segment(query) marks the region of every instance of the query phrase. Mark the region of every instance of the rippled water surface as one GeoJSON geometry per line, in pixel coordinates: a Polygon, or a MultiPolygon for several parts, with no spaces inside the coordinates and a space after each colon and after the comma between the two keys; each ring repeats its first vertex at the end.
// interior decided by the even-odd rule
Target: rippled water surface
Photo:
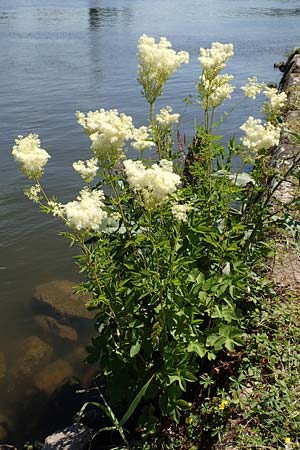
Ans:
{"type": "MultiPolygon", "coordinates": [[[[282,60],[293,47],[300,45],[300,2],[291,0],[97,0],[0,0],[0,268],[0,350],[10,353],[15,341],[28,333],[31,325],[30,299],[36,285],[47,280],[67,278],[76,279],[76,270],[71,259],[72,253],[63,238],[56,236],[60,225],[49,217],[42,215],[21,193],[27,181],[17,171],[10,154],[14,138],[18,135],[36,131],[41,137],[43,146],[52,156],[44,177],[44,183],[50,192],[65,200],[73,198],[81,183],[71,166],[74,160],[89,157],[88,140],[76,122],[74,112],[79,110],[84,112],[102,107],[117,108],[132,115],[137,125],[145,123],[148,110],[136,80],[137,69],[136,52],[137,39],[143,32],[156,37],[167,36],[177,50],[187,50],[192,58],[190,64],[179,71],[168,83],[161,101],[162,105],[171,104],[174,110],[183,114],[184,109],[183,98],[193,93],[195,81],[199,75],[197,59],[200,46],[209,46],[212,41],[231,42],[235,45],[235,57],[228,67],[228,72],[234,73],[236,86],[242,85],[247,76],[255,75],[267,81],[278,81],[279,73],[273,71],[273,63],[282,60]]],[[[250,104],[235,111],[222,130],[227,137],[258,107],[250,104]]],[[[185,112],[181,127],[191,134],[191,127],[187,124],[197,113],[197,107],[193,106],[185,112]]],[[[4,398],[9,394],[2,391],[0,395],[4,398]]]]}

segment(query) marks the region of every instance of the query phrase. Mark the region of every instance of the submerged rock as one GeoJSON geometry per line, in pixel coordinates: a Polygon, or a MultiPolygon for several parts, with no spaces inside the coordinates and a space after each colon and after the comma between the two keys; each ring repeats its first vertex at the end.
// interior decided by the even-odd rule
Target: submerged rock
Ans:
{"type": "Polygon", "coordinates": [[[88,448],[92,437],[94,432],[88,428],[80,424],[75,424],[59,432],[57,432],[47,437],[43,446],[42,450],[84,450],[88,448]]]}
{"type": "Polygon", "coordinates": [[[47,343],[42,340],[36,336],[29,336],[19,343],[16,349],[17,355],[14,367],[12,369],[11,374],[15,381],[22,383],[27,378],[31,378],[35,375],[36,371],[40,369],[44,365],[50,362],[53,352],[53,348],[47,343]]]}
{"type": "MultiPolygon", "coordinates": [[[[5,441],[9,435],[9,434],[13,427],[13,422],[11,417],[10,416],[9,412],[5,412],[1,410],[0,411],[0,444],[4,442],[6,442],[5,441]]],[[[0,450],[1,450],[2,446],[1,445],[0,450]]]]}
{"type": "Polygon", "coordinates": [[[1,444],[6,440],[8,436],[8,432],[6,428],[1,424],[0,425],[0,444],[1,444]]]}
{"type": "Polygon", "coordinates": [[[17,450],[17,448],[9,444],[4,444],[0,445],[0,450],[17,450]]]}
{"type": "Polygon", "coordinates": [[[34,317],[33,321],[41,331],[45,337],[50,338],[58,338],[64,341],[71,343],[76,343],[78,339],[78,335],[75,329],[70,326],[61,324],[54,318],[50,316],[43,315],[39,315],[34,317]]]}
{"type": "Polygon", "coordinates": [[[6,375],[6,364],[5,357],[4,353],[0,352],[0,384],[4,379],[6,375]]]}
{"type": "Polygon", "coordinates": [[[88,355],[88,354],[84,346],[77,346],[67,357],[71,364],[79,365],[83,365],[84,361],[88,355]]]}
{"type": "Polygon", "coordinates": [[[91,364],[87,366],[83,373],[81,377],[81,384],[84,389],[91,388],[89,387],[93,386],[93,382],[95,378],[99,373],[100,371],[99,366],[96,362],[95,364],[91,364]]]}
{"type": "Polygon", "coordinates": [[[41,391],[49,395],[50,395],[58,388],[69,378],[73,375],[73,370],[70,364],[63,360],[57,360],[52,363],[48,365],[37,374],[34,381],[34,385],[41,391]]]}
{"type": "Polygon", "coordinates": [[[38,301],[49,307],[54,313],[63,318],[80,319],[91,319],[94,317],[94,313],[87,310],[85,305],[90,299],[90,295],[74,294],[74,287],[77,283],[68,280],[54,281],[37,286],[36,290],[33,297],[38,301]]]}

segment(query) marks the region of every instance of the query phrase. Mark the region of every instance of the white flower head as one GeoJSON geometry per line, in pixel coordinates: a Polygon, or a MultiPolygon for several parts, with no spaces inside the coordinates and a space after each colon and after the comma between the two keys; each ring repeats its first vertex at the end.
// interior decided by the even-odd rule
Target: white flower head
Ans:
{"type": "Polygon", "coordinates": [[[67,223],[70,227],[82,232],[87,232],[92,231],[97,232],[102,231],[106,223],[108,215],[104,209],[104,205],[103,201],[105,197],[103,191],[97,190],[90,191],[89,189],[85,188],[80,191],[77,199],[64,205],[64,211],[67,223]]]}
{"type": "Polygon", "coordinates": [[[268,98],[268,102],[264,103],[264,110],[267,116],[279,113],[286,104],[287,102],[287,94],[284,92],[279,93],[277,89],[275,88],[270,87],[266,87],[264,91],[263,90],[264,95],[268,98]]]}
{"type": "Polygon", "coordinates": [[[159,164],[153,164],[150,168],[146,168],[142,161],[125,160],[124,163],[126,177],[130,187],[142,194],[144,205],[146,209],[152,209],[158,206],[164,202],[169,194],[175,193],[180,182],[180,177],[173,172],[172,162],[163,159],[159,164]]]}
{"type": "Polygon", "coordinates": [[[54,217],[61,217],[61,219],[64,215],[64,205],[63,205],[60,203],[53,200],[49,200],[48,203],[48,207],[50,208],[51,212],[54,217]]]}
{"type": "Polygon", "coordinates": [[[200,56],[198,59],[203,71],[212,71],[216,73],[220,72],[225,66],[226,61],[230,59],[234,54],[233,48],[233,44],[224,44],[217,42],[213,42],[210,49],[200,48],[200,56]]]}
{"type": "Polygon", "coordinates": [[[170,76],[184,63],[188,63],[189,59],[189,54],[183,50],[177,53],[172,49],[172,45],[165,37],[161,37],[159,42],[157,44],[154,38],[143,34],[140,38],[138,42],[139,74],[138,80],[143,88],[143,93],[147,101],[152,105],[161,94],[164,85],[170,76]]]}
{"type": "Polygon", "coordinates": [[[205,95],[202,104],[204,108],[210,107],[215,108],[221,105],[227,99],[231,98],[231,93],[235,90],[234,86],[229,83],[235,78],[231,75],[225,74],[221,75],[217,75],[213,77],[206,77],[205,71],[201,79],[201,83],[205,91],[205,95]]]}
{"type": "Polygon", "coordinates": [[[173,172],[173,162],[165,159],[161,159],[163,160],[160,160],[159,165],[162,170],[169,172],[173,172]]]}
{"type": "Polygon", "coordinates": [[[155,119],[158,124],[163,127],[170,128],[174,123],[178,123],[180,116],[179,114],[172,114],[173,110],[170,106],[167,106],[167,107],[160,109],[160,113],[156,115],[155,119]]]}
{"type": "Polygon", "coordinates": [[[134,129],[133,125],[132,118],[123,113],[119,113],[116,109],[107,111],[101,109],[94,112],[90,112],[85,116],[82,112],[77,112],[77,119],[79,124],[82,125],[92,141],[91,148],[97,159],[101,162],[108,160],[114,161],[120,159],[123,155],[123,148],[125,143],[132,138],[133,130],[134,129]]]}
{"type": "Polygon", "coordinates": [[[20,136],[15,140],[15,144],[13,147],[12,154],[15,160],[19,165],[24,174],[29,178],[33,179],[38,178],[43,174],[43,170],[50,156],[47,151],[41,148],[40,145],[41,144],[38,135],[34,134],[30,134],[26,137],[20,136]]]}
{"type": "Polygon", "coordinates": [[[128,159],[123,162],[128,183],[134,189],[138,191],[140,191],[145,188],[144,179],[146,168],[141,160],[137,160],[139,161],[134,161],[130,159],[128,159]]]}
{"type": "Polygon", "coordinates": [[[37,203],[40,201],[40,197],[41,189],[40,185],[37,184],[35,185],[25,189],[24,192],[27,197],[35,203],[37,203]]]}
{"type": "Polygon", "coordinates": [[[245,132],[245,136],[241,138],[242,144],[250,150],[256,152],[264,149],[266,150],[270,148],[279,144],[281,129],[270,124],[272,123],[262,124],[260,119],[254,119],[251,115],[248,120],[239,128],[245,132]]]}
{"type": "Polygon", "coordinates": [[[94,158],[84,161],[79,160],[79,161],[73,163],[73,167],[75,171],[79,174],[86,183],[88,183],[92,182],[97,174],[98,168],[99,170],[98,162],[96,158],[94,158]]]}
{"type": "Polygon", "coordinates": [[[179,221],[183,222],[187,222],[188,217],[188,213],[191,209],[191,206],[188,204],[173,204],[172,208],[171,209],[173,216],[179,221]]]}
{"type": "Polygon", "coordinates": [[[248,79],[248,83],[244,86],[241,87],[241,90],[243,90],[245,94],[245,96],[252,99],[256,99],[257,94],[260,94],[262,90],[263,86],[262,84],[258,83],[257,78],[257,77],[253,76],[255,77],[249,77],[248,79]]]}
{"type": "Polygon", "coordinates": [[[120,221],[122,217],[120,213],[118,212],[114,212],[110,214],[111,219],[117,222],[119,222],[120,221]]]}
{"type": "Polygon", "coordinates": [[[151,141],[148,128],[144,126],[141,127],[133,130],[133,136],[132,147],[137,150],[142,152],[154,146],[155,146],[155,142],[151,141]]]}

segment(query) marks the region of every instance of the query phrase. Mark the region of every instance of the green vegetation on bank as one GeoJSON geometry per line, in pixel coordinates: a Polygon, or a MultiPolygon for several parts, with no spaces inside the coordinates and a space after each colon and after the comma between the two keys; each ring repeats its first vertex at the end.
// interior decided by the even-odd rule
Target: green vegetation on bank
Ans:
{"type": "MultiPolygon", "coordinates": [[[[162,108],[156,115],[155,104],[168,78],[190,57],[186,52],[175,52],[164,37],[157,44],[154,39],[144,35],[139,40],[139,80],[150,111],[147,126],[135,128],[131,117],[114,110],[77,113],[78,121],[90,139],[93,158],[72,164],[86,184],[76,199],[63,205],[46,193],[40,179],[50,155],[42,148],[38,136],[18,137],[12,154],[27,177],[36,183],[26,190],[26,195],[40,206],[43,212],[58,216],[72,230],[62,233],[81,250],[76,260],[84,279],[77,291],[90,293],[92,298],[87,307],[95,312],[96,334],[88,348],[88,362],[98,362],[105,381],[103,390],[98,387],[99,401],[93,403],[111,422],[95,433],[94,445],[104,432],[117,435],[122,444],[109,444],[109,448],[132,448],[157,449],[184,449],[211,448],[215,441],[231,434],[238,448],[265,445],[289,446],[285,439],[295,441],[294,429],[281,427],[285,434],[281,437],[279,421],[272,421],[266,405],[272,405],[272,395],[262,395],[261,388],[269,383],[272,392],[270,371],[278,368],[278,362],[268,356],[260,371],[256,361],[261,361],[263,348],[280,341],[279,330],[274,329],[274,334],[252,331],[266,328],[271,319],[264,298],[271,295],[264,280],[262,260],[273,251],[268,235],[287,221],[279,198],[274,204],[274,195],[288,178],[298,173],[298,155],[285,166],[271,166],[272,150],[279,142],[283,127],[282,119],[287,97],[253,78],[242,88],[246,101],[263,92],[267,99],[264,108],[266,123],[251,117],[240,127],[244,133],[239,143],[232,139],[225,146],[217,132],[218,127],[227,116],[218,116],[218,108],[233,94],[232,75],[221,73],[234,52],[232,44],[213,43],[210,49],[200,48],[201,75],[196,85],[199,119],[192,142],[187,143],[179,137],[174,143],[174,127],[180,117],[169,107],[162,108]],[[126,159],[125,153],[129,145],[142,154],[138,160],[126,159]],[[245,164],[255,162],[252,174],[244,173],[245,164]],[[232,161],[241,161],[237,171],[232,173],[232,161]],[[228,429],[230,417],[236,421],[232,431],[228,429]],[[255,434],[258,440],[253,445],[250,438],[255,434]],[[258,434],[267,429],[265,436],[258,434]]],[[[274,398],[280,411],[286,411],[282,389],[274,398]]],[[[277,378],[274,382],[274,396],[278,385],[277,378]]],[[[84,414],[84,406],[78,417],[84,414]]]]}
{"type": "Polygon", "coordinates": [[[244,345],[236,352],[220,354],[214,367],[210,367],[209,372],[200,376],[198,388],[193,391],[193,405],[182,424],[175,426],[165,423],[157,436],[152,438],[142,448],[139,444],[136,448],[170,450],[176,449],[187,450],[206,449],[213,448],[217,450],[264,449],[300,449],[299,436],[300,418],[299,407],[300,385],[300,307],[297,295],[283,294],[277,295],[270,292],[268,296],[260,298],[260,306],[248,316],[247,334],[244,345]]]}

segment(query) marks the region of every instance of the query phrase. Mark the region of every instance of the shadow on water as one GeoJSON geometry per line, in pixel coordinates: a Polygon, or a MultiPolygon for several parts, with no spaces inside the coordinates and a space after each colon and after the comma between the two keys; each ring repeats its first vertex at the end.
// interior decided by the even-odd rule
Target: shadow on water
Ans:
{"type": "Polygon", "coordinates": [[[89,8],[89,21],[90,29],[93,30],[105,26],[111,26],[115,24],[120,19],[128,24],[132,21],[133,13],[130,8],[121,8],[123,9],[113,8],[95,7],[93,8],[89,8]]]}
{"type": "Polygon", "coordinates": [[[80,409],[83,403],[81,397],[76,393],[81,386],[76,379],[68,379],[63,386],[49,397],[39,391],[25,392],[27,395],[19,407],[14,418],[14,428],[8,436],[8,442],[21,449],[26,442],[43,441],[47,435],[49,435],[72,424],[75,415],[80,409]],[[30,417],[30,421],[25,420],[26,417],[30,417]],[[14,432],[18,429],[18,433],[14,432]]]}
{"type": "Polygon", "coordinates": [[[294,8],[260,8],[254,7],[256,8],[245,8],[238,10],[237,15],[240,16],[247,16],[264,17],[268,16],[269,17],[282,17],[299,16],[300,14],[300,7],[294,8]]]}

